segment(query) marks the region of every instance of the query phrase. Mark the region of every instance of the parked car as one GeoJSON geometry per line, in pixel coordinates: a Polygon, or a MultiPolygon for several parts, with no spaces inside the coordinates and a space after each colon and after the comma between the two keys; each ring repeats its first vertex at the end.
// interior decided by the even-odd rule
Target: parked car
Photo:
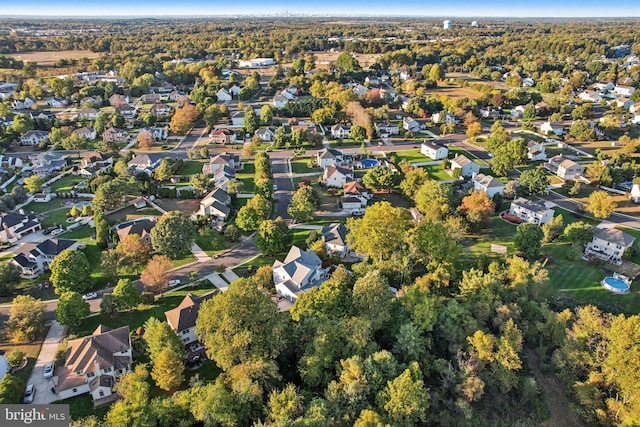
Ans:
{"type": "Polygon", "coordinates": [[[26,403],[32,403],[34,399],[36,391],[36,387],[32,384],[28,384],[25,391],[23,398],[23,402],[26,403]]]}
{"type": "Polygon", "coordinates": [[[81,297],[85,300],[90,300],[98,298],[98,294],[95,292],[92,292],[85,294],[81,297]]]}
{"type": "Polygon", "coordinates": [[[273,184],[273,190],[276,191],[278,190],[278,188],[276,184],[273,184]]]}
{"type": "Polygon", "coordinates": [[[50,378],[53,376],[54,370],[54,365],[51,361],[50,363],[47,363],[44,369],[44,378],[50,378]]]}
{"type": "Polygon", "coordinates": [[[182,282],[181,281],[180,279],[173,279],[169,281],[169,287],[173,287],[178,285],[182,282]]]}
{"type": "Polygon", "coordinates": [[[64,229],[58,228],[54,230],[51,233],[52,236],[56,236],[63,233],[64,231],[64,229]]]}

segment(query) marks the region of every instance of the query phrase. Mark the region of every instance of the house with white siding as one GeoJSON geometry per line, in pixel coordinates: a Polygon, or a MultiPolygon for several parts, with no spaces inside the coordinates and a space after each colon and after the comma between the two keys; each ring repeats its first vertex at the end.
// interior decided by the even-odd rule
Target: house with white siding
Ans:
{"type": "Polygon", "coordinates": [[[512,201],[509,212],[512,215],[516,216],[526,222],[541,225],[553,219],[554,211],[551,209],[547,208],[543,202],[529,200],[521,197],[518,197],[512,201]]]}

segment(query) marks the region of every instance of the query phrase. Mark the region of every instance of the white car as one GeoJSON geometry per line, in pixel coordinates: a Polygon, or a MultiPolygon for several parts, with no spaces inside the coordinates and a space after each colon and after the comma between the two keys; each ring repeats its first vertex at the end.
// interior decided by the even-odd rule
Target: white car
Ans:
{"type": "Polygon", "coordinates": [[[50,363],[47,363],[44,369],[44,377],[45,379],[50,378],[53,376],[54,370],[54,365],[51,361],[50,363]]]}
{"type": "Polygon", "coordinates": [[[56,236],[61,234],[65,231],[63,229],[59,228],[57,229],[56,229],[51,232],[51,236],[56,236]]]}
{"type": "Polygon", "coordinates": [[[24,404],[25,403],[31,403],[33,402],[36,390],[34,385],[33,384],[29,384],[26,388],[23,399],[24,404]]]}
{"type": "Polygon", "coordinates": [[[169,281],[169,287],[173,287],[178,285],[182,282],[181,281],[180,279],[173,279],[169,281]]]}
{"type": "Polygon", "coordinates": [[[85,294],[81,297],[85,300],[90,300],[98,298],[98,294],[95,292],[92,292],[85,294]]]}
{"type": "Polygon", "coordinates": [[[273,184],[273,190],[276,191],[278,190],[278,188],[276,184],[273,184]]]}

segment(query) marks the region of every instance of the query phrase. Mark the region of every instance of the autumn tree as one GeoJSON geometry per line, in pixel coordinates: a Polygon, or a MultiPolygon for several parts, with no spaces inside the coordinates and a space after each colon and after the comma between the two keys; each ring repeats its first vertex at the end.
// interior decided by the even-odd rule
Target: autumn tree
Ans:
{"type": "Polygon", "coordinates": [[[147,265],[147,268],[141,273],[140,280],[143,284],[146,290],[151,292],[154,294],[162,294],[164,290],[169,283],[170,277],[170,271],[173,267],[171,259],[163,255],[154,255],[147,265]]]}
{"type": "Polygon", "coordinates": [[[153,248],[157,251],[173,259],[189,254],[196,237],[196,229],[192,221],[184,214],[178,211],[172,211],[164,214],[158,221],[151,231],[151,239],[153,248]]]}
{"type": "Polygon", "coordinates": [[[482,134],[482,125],[478,122],[472,122],[467,128],[466,135],[473,140],[477,136],[481,134],[482,134]]]}
{"type": "Polygon", "coordinates": [[[296,222],[304,222],[313,218],[313,213],[318,209],[319,199],[312,186],[303,186],[294,193],[287,211],[296,222]]]}
{"type": "Polygon", "coordinates": [[[117,257],[118,266],[136,270],[144,264],[149,258],[151,249],[149,244],[144,241],[141,236],[133,233],[124,237],[118,244],[115,249],[115,253],[117,257]]]}
{"type": "Polygon", "coordinates": [[[185,104],[181,108],[177,108],[171,120],[170,125],[171,130],[179,134],[186,134],[191,128],[195,122],[199,117],[200,114],[196,106],[189,104],[185,104]]]}
{"type": "Polygon", "coordinates": [[[55,312],[57,321],[63,325],[71,325],[76,323],[90,314],[90,307],[87,301],[85,301],[79,293],[71,291],[65,291],[60,295],[55,312]]]}
{"type": "Polygon", "coordinates": [[[600,190],[594,192],[589,196],[589,200],[586,207],[587,211],[597,218],[602,219],[609,217],[614,211],[616,207],[616,203],[611,195],[610,195],[605,191],[600,190]]]}
{"type": "Polygon", "coordinates": [[[452,190],[450,185],[438,183],[438,181],[429,179],[423,183],[415,195],[415,201],[417,207],[427,220],[441,220],[451,211],[452,190]]]}
{"type": "Polygon", "coordinates": [[[182,343],[180,339],[166,322],[160,322],[156,318],[152,317],[145,322],[144,326],[145,332],[143,337],[149,349],[149,355],[153,365],[151,375],[161,389],[166,390],[170,390],[179,386],[184,380],[185,359],[186,355],[182,343]]]}
{"type": "Polygon", "coordinates": [[[45,307],[41,300],[38,300],[29,295],[20,295],[12,300],[9,312],[9,317],[5,324],[5,334],[9,341],[16,344],[31,341],[39,333],[44,332],[45,322],[45,307]]]}
{"type": "Polygon", "coordinates": [[[378,166],[368,170],[362,179],[363,184],[368,188],[379,190],[390,190],[394,188],[398,180],[398,174],[389,168],[384,166],[378,166]]]}
{"type": "Polygon", "coordinates": [[[84,253],[79,250],[66,249],[56,256],[50,264],[50,268],[51,274],[50,278],[54,285],[56,294],[60,294],[67,291],[83,292],[92,286],[91,273],[90,265],[84,253]]]}
{"type": "Polygon", "coordinates": [[[479,226],[486,223],[490,217],[495,213],[495,207],[493,202],[489,197],[487,193],[483,191],[472,191],[471,193],[463,198],[459,210],[467,219],[469,223],[475,226],[479,226]]]}
{"type": "Polygon", "coordinates": [[[413,362],[406,370],[393,380],[388,382],[383,394],[383,407],[393,425],[402,426],[410,426],[425,422],[429,405],[429,396],[422,380],[422,374],[417,363],[413,362]]]}
{"type": "Polygon", "coordinates": [[[151,148],[151,147],[155,141],[153,134],[150,130],[141,130],[137,137],[138,147],[138,148],[143,149],[147,149],[151,148]]]}
{"type": "Polygon", "coordinates": [[[424,168],[416,167],[418,168],[412,168],[404,173],[404,177],[400,184],[400,188],[407,197],[413,198],[422,185],[428,180],[430,179],[428,174],[424,168]]]}

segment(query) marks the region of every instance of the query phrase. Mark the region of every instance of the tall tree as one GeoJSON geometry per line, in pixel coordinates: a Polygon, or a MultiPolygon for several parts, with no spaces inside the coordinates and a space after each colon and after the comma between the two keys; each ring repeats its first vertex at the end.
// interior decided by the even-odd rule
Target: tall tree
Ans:
{"type": "Polygon", "coordinates": [[[128,235],[118,243],[115,249],[115,254],[117,258],[118,267],[125,267],[129,269],[136,270],[146,263],[150,256],[150,246],[143,240],[141,236],[132,233],[128,235]]]}
{"type": "Polygon", "coordinates": [[[543,238],[544,238],[544,233],[538,224],[530,223],[523,223],[517,227],[513,241],[517,250],[521,251],[526,259],[531,260],[536,260],[539,256],[543,238]]]}
{"type": "Polygon", "coordinates": [[[170,270],[174,267],[171,261],[167,256],[161,255],[154,255],[141,275],[140,280],[143,284],[146,290],[151,292],[154,294],[162,294],[164,290],[169,283],[170,277],[170,270]]]}
{"type": "Polygon", "coordinates": [[[614,211],[616,207],[616,203],[612,196],[605,191],[600,190],[594,192],[589,196],[589,200],[586,209],[589,212],[597,218],[603,219],[609,217],[614,211]]]}
{"type": "Polygon", "coordinates": [[[413,426],[426,421],[427,412],[429,407],[429,396],[422,380],[422,376],[418,365],[414,362],[406,370],[393,380],[388,382],[383,395],[383,407],[393,425],[398,426],[413,426]]]}
{"type": "Polygon", "coordinates": [[[532,169],[526,170],[520,175],[519,182],[526,194],[547,194],[550,180],[545,170],[541,168],[532,169]]]}
{"type": "Polygon", "coordinates": [[[433,81],[438,81],[443,80],[445,76],[445,72],[444,68],[442,64],[436,63],[438,64],[433,64],[429,72],[429,79],[433,81]]]}
{"type": "Polygon", "coordinates": [[[21,281],[21,270],[14,264],[10,262],[2,262],[0,265],[0,296],[6,296],[11,294],[15,288],[21,281]]]}
{"type": "Polygon", "coordinates": [[[317,210],[319,201],[314,189],[310,186],[302,186],[294,193],[287,211],[296,222],[303,222],[311,220],[313,217],[313,213],[317,210]]]}
{"type": "Polygon", "coordinates": [[[124,310],[134,308],[141,302],[141,295],[137,288],[131,280],[127,279],[120,279],[113,290],[113,295],[119,310],[124,310]]]}
{"type": "Polygon", "coordinates": [[[160,218],[155,226],[151,231],[151,235],[152,245],[155,250],[174,259],[184,256],[190,253],[190,249],[195,241],[196,233],[196,228],[190,219],[184,214],[178,211],[172,211],[166,213],[160,218]]]}
{"type": "Polygon", "coordinates": [[[495,213],[495,207],[493,202],[489,197],[487,193],[483,191],[474,191],[463,198],[459,210],[462,214],[466,216],[468,222],[476,227],[484,224],[488,221],[489,217],[495,213]]]}
{"type": "Polygon", "coordinates": [[[36,193],[41,190],[42,187],[44,183],[44,179],[41,177],[37,175],[34,175],[24,178],[24,184],[27,190],[31,193],[36,193]]]}
{"type": "Polygon", "coordinates": [[[362,180],[363,184],[368,188],[379,190],[391,190],[396,186],[398,179],[398,175],[388,167],[379,166],[371,169],[365,174],[362,180]]]}
{"type": "Polygon", "coordinates": [[[13,299],[9,311],[9,317],[5,324],[5,334],[11,343],[20,343],[27,342],[35,338],[36,334],[44,331],[45,323],[45,310],[43,302],[36,299],[29,295],[20,295],[13,299]]]}
{"type": "Polygon", "coordinates": [[[79,250],[66,249],[56,256],[50,265],[51,274],[50,278],[54,285],[56,294],[60,294],[67,291],[83,292],[92,286],[91,273],[90,265],[84,253],[79,250]]]}
{"type": "Polygon", "coordinates": [[[58,304],[55,311],[56,319],[63,325],[72,325],[78,322],[82,319],[90,314],[90,306],[82,297],[79,293],[71,291],[66,291],[61,294],[58,301],[58,304]]]}
{"type": "Polygon", "coordinates": [[[291,242],[292,238],[291,234],[285,221],[280,217],[275,220],[266,220],[261,222],[258,228],[258,232],[254,241],[255,245],[263,254],[272,255],[285,250],[291,242]]]}
{"type": "Polygon", "coordinates": [[[415,200],[417,208],[424,214],[426,220],[433,220],[438,221],[444,218],[451,210],[452,190],[450,185],[438,183],[438,181],[429,179],[421,186],[415,195],[415,200]]]}

